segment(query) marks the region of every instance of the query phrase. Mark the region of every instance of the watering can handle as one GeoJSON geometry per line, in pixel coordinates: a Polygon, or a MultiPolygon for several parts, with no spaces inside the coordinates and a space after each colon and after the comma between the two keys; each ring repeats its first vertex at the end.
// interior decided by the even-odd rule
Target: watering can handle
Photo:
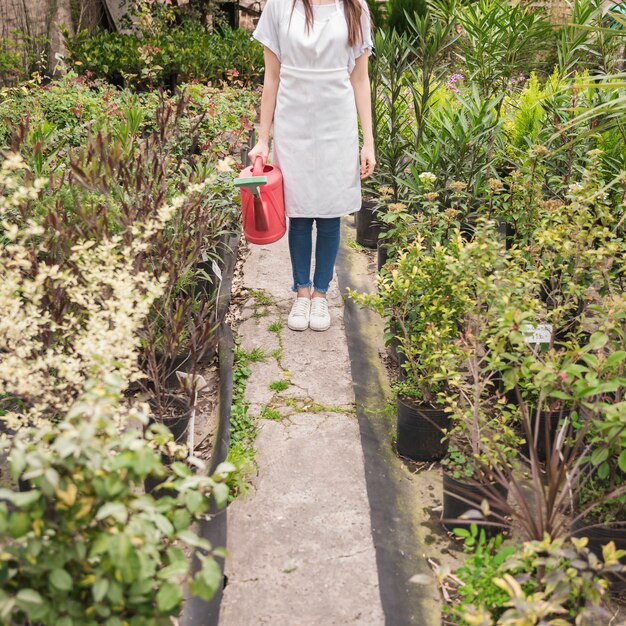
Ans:
{"type": "Polygon", "coordinates": [[[263,175],[264,167],[264,161],[262,156],[260,155],[259,155],[255,158],[252,172],[253,176],[261,176],[263,175]]]}

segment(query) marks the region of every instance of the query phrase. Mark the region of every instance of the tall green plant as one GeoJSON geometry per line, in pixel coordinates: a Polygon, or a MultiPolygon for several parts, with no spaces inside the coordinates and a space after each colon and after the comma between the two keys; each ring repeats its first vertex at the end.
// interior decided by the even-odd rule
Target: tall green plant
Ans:
{"type": "Polygon", "coordinates": [[[528,67],[536,67],[540,58],[550,51],[554,37],[551,25],[540,12],[521,4],[512,6],[500,0],[480,0],[477,2],[468,4],[459,11],[458,18],[463,30],[463,35],[460,40],[460,61],[469,79],[476,82],[482,94],[489,97],[505,89],[513,78],[528,72],[528,67]]]}
{"type": "MultiPolygon", "coordinates": [[[[419,150],[414,153],[409,176],[404,176],[402,182],[409,189],[414,192],[422,188],[418,178],[422,172],[431,172],[437,176],[439,184],[444,188],[459,183],[466,189],[469,198],[476,198],[484,187],[486,182],[493,174],[496,161],[500,155],[499,146],[503,118],[498,115],[498,108],[504,96],[498,95],[491,99],[484,98],[475,84],[471,88],[460,94],[455,94],[448,91],[442,92],[426,118],[423,136],[419,150]]],[[[472,210],[472,203],[466,203],[466,214],[472,210]]]]}
{"type": "Polygon", "coordinates": [[[392,188],[393,201],[397,201],[399,196],[398,176],[404,171],[410,161],[411,129],[411,119],[405,75],[412,60],[412,51],[408,36],[392,30],[388,32],[379,31],[374,36],[374,52],[371,63],[371,86],[373,113],[373,128],[378,164],[369,186],[376,185],[392,188]]]}
{"type": "Polygon", "coordinates": [[[412,41],[411,50],[414,61],[408,65],[407,82],[411,93],[413,109],[415,120],[413,146],[414,150],[419,151],[428,114],[433,102],[433,96],[446,80],[449,69],[449,54],[457,39],[455,31],[453,18],[440,19],[433,13],[428,11],[422,16],[416,15],[412,18],[407,16],[410,27],[409,33],[412,41]]]}

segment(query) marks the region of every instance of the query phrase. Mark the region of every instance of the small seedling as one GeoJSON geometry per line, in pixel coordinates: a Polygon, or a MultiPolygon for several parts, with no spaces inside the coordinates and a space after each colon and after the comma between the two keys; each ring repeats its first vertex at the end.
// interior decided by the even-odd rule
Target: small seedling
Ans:
{"type": "Polygon", "coordinates": [[[283,323],[280,321],[275,321],[268,326],[268,329],[270,332],[279,333],[282,331],[283,327],[283,323]]]}
{"type": "Polygon", "coordinates": [[[274,301],[271,296],[267,294],[262,290],[251,290],[250,295],[254,298],[255,302],[255,306],[259,307],[264,306],[262,307],[267,307],[273,305],[274,301]]]}
{"type": "Polygon", "coordinates": [[[272,391],[279,392],[286,390],[288,388],[290,384],[288,380],[283,379],[281,380],[277,380],[270,383],[269,387],[272,391]]]}
{"type": "Polygon", "coordinates": [[[267,355],[261,347],[256,347],[246,354],[249,362],[254,363],[265,362],[267,358],[267,355]]]}
{"type": "Polygon", "coordinates": [[[260,418],[270,420],[276,421],[280,421],[283,417],[281,413],[276,409],[272,408],[268,406],[264,406],[260,414],[260,418]]]}
{"type": "Polygon", "coordinates": [[[346,246],[350,249],[357,251],[362,251],[366,250],[366,248],[357,242],[356,239],[351,238],[347,238],[346,241],[346,246]]]}
{"type": "Polygon", "coordinates": [[[282,359],[283,355],[283,351],[282,347],[277,347],[279,348],[275,348],[272,352],[271,355],[279,364],[282,359]]]}

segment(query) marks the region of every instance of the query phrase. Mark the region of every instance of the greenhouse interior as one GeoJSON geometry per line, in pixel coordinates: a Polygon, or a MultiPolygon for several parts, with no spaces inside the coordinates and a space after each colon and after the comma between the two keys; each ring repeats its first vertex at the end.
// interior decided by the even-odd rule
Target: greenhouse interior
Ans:
{"type": "Polygon", "coordinates": [[[11,626],[626,626],[626,4],[619,0],[0,0],[0,624],[11,626]]]}

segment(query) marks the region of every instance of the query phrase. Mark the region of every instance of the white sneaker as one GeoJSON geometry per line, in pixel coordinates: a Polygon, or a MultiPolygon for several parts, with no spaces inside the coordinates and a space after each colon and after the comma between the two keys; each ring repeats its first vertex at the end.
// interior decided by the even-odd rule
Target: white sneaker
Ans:
{"type": "Polygon", "coordinates": [[[324,297],[316,297],[312,299],[311,304],[309,322],[309,327],[315,331],[325,331],[330,327],[331,321],[327,299],[324,297]]]}
{"type": "Polygon", "coordinates": [[[311,299],[304,297],[298,297],[293,304],[290,314],[289,313],[287,324],[289,329],[296,331],[303,331],[307,329],[309,325],[309,320],[311,308],[311,299]]]}

